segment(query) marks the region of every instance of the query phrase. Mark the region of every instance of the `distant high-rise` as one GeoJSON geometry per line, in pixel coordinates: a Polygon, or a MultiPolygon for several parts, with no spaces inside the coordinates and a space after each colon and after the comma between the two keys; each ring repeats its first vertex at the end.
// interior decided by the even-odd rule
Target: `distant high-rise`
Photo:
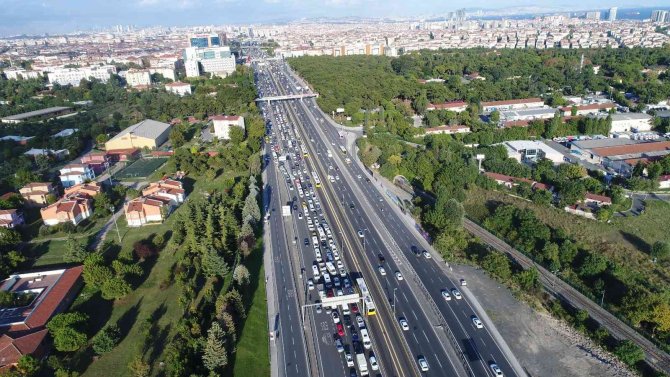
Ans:
{"type": "Polygon", "coordinates": [[[601,15],[600,11],[588,11],[590,12],[586,12],[586,19],[593,20],[600,20],[601,16],[601,15]]]}
{"type": "Polygon", "coordinates": [[[189,43],[190,47],[206,48],[207,47],[218,47],[222,45],[220,39],[219,35],[211,33],[213,34],[194,34],[189,37],[189,43]]]}
{"type": "Polygon", "coordinates": [[[616,7],[612,7],[609,9],[608,20],[609,22],[615,21],[617,16],[617,12],[618,8],[616,7]]]}
{"type": "Polygon", "coordinates": [[[651,20],[654,22],[670,22],[670,11],[664,10],[653,10],[651,16],[651,20]]]}

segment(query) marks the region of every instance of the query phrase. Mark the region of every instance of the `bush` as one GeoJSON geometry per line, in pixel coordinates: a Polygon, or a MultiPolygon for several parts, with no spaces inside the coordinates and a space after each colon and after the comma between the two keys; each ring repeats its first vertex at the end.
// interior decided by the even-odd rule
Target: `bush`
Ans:
{"type": "Polygon", "coordinates": [[[96,334],[92,340],[92,347],[96,354],[101,355],[105,353],[109,352],[119,343],[121,334],[119,328],[115,323],[104,328],[97,334],[96,334]]]}
{"type": "Polygon", "coordinates": [[[634,366],[636,364],[640,361],[644,360],[645,356],[644,351],[636,345],[636,344],[629,340],[624,340],[615,348],[614,353],[621,361],[630,366],[634,366]]]}
{"type": "Polygon", "coordinates": [[[147,242],[141,241],[137,241],[133,246],[133,250],[135,254],[138,258],[142,260],[155,256],[157,252],[156,248],[151,244],[147,242]]]}

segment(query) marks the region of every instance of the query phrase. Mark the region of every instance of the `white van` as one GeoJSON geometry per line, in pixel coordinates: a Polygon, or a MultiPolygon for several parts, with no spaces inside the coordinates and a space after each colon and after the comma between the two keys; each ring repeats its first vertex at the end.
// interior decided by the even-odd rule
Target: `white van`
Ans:
{"type": "Polygon", "coordinates": [[[371,349],[371,342],[367,329],[362,329],[360,330],[362,341],[363,341],[363,345],[365,349],[371,349]]]}

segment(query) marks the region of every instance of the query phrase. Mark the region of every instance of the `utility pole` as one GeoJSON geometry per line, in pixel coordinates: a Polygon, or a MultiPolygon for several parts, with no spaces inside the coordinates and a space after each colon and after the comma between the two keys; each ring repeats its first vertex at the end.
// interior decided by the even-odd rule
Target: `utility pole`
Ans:
{"type": "Polygon", "coordinates": [[[116,230],[119,243],[121,243],[121,238],[119,230],[117,220],[116,222],[115,210],[113,206],[110,206],[110,208],[112,212],[112,218],[114,222],[116,230]]]}

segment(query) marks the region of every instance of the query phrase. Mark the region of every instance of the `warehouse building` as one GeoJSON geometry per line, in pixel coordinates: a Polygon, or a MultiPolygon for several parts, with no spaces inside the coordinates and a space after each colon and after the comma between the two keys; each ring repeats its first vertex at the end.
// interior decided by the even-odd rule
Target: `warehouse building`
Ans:
{"type": "Polygon", "coordinates": [[[125,129],[105,143],[105,150],[127,149],[144,148],[155,149],[167,141],[169,136],[170,128],[169,124],[149,119],[140,122],[125,129]]]}
{"type": "Polygon", "coordinates": [[[36,121],[53,118],[67,114],[72,111],[72,107],[51,107],[46,109],[37,110],[19,114],[12,115],[1,118],[2,123],[9,123],[13,124],[20,123],[24,121],[36,121]]]}

